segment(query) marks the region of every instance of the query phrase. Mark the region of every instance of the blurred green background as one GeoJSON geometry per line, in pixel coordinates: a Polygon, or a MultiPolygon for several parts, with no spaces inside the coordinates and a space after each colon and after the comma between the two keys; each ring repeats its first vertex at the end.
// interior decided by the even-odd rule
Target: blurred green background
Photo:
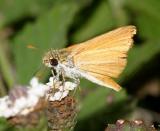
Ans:
{"type": "MultiPolygon", "coordinates": [[[[157,128],[160,121],[160,14],[160,0],[95,0],[0,0],[0,95],[1,97],[7,94],[10,89],[16,84],[27,84],[34,74],[39,68],[42,63],[41,60],[45,52],[52,48],[57,49],[69,46],[71,44],[79,43],[95,36],[124,25],[135,25],[138,31],[135,37],[135,46],[129,51],[128,63],[126,68],[118,80],[124,90],[117,92],[95,85],[88,81],[84,80],[81,81],[81,89],[79,92],[79,105],[80,111],[78,115],[78,122],[75,128],[75,131],[97,131],[104,130],[108,123],[115,123],[117,119],[125,119],[129,120],[138,119],[144,120],[146,124],[154,124],[157,128]],[[38,50],[31,50],[26,47],[30,44],[38,48],[38,50]]],[[[18,131],[25,130],[44,131],[48,128],[46,122],[41,121],[37,126],[29,129],[20,127],[16,128],[12,126],[4,119],[0,119],[0,131],[6,131],[11,130],[18,131]]]]}

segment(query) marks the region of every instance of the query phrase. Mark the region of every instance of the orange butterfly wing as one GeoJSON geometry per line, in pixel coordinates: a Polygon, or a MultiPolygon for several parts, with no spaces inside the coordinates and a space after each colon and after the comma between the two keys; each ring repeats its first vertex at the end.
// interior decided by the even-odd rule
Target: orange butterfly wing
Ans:
{"type": "Polygon", "coordinates": [[[132,47],[133,41],[132,37],[135,33],[136,35],[136,30],[135,26],[126,26],[114,30],[107,33],[99,36],[87,41],[80,44],[74,45],[70,47],[66,48],[66,50],[70,52],[70,55],[73,59],[75,66],[81,71],[85,72],[87,75],[87,77],[83,76],[87,79],[100,85],[105,86],[111,88],[115,90],[119,90],[120,86],[109,77],[117,78],[124,68],[126,64],[127,60],[127,54],[128,50],[132,47]],[[93,79],[95,80],[89,78],[88,75],[95,78],[93,79]]]}

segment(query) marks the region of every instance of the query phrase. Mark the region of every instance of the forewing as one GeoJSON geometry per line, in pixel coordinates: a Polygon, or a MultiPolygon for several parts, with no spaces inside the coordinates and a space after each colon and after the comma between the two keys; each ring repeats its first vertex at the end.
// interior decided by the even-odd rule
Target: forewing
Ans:
{"type": "MultiPolygon", "coordinates": [[[[128,50],[132,47],[133,42],[132,38],[133,36],[136,32],[135,26],[126,26],[117,29],[110,32],[97,37],[90,40],[74,46],[67,48],[67,50],[71,52],[70,54],[72,57],[75,65],[79,70],[84,71],[90,75],[94,77],[103,83],[106,83],[102,85],[115,89],[116,91],[119,86],[113,81],[112,81],[110,77],[117,78],[124,68],[126,64],[127,60],[127,58],[126,60],[128,50]],[[110,84],[112,86],[109,86],[109,82],[110,84]]],[[[94,82],[98,84],[100,83],[96,82],[94,82]]]]}
{"type": "Polygon", "coordinates": [[[96,49],[113,48],[113,46],[116,51],[116,49],[121,50],[128,50],[132,45],[132,38],[135,33],[136,35],[136,27],[134,26],[124,26],[104,34],[96,37],[90,40],[83,42],[79,44],[76,44],[65,49],[69,52],[71,52],[71,55],[74,56],[85,52],[91,50],[91,51],[96,49]],[[128,42],[122,43],[125,40],[128,42]],[[120,41],[121,43],[121,44],[119,43],[120,41]]]}

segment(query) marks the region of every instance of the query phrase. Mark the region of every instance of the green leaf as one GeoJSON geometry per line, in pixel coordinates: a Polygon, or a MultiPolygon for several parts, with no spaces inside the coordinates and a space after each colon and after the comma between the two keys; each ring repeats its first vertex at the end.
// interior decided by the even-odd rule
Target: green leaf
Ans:
{"type": "Polygon", "coordinates": [[[78,7],[76,3],[72,1],[69,1],[62,4],[60,3],[56,4],[51,10],[47,12],[43,15],[33,24],[29,24],[15,37],[14,42],[14,46],[15,64],[16,64],[18,80],[22,83],[24,83],[28,82],[31,78],[34,72],[38,69],[39,65],[41,65],[42,61],[42,56],[47,49],[55,48],[54,49],[65,47],[67,41],[66,34],[67,36],[67,31],[78,9],[78,7]],[[39,51],[34,50],[34,51],[30,50],[26,48],[28,44],[31,44],[36,47],[39,48],[39,51]]]}
{"type": "Polygon", "coordinates": [[[159,16],[160,8],[160,1],[154,0],[143,0],[135,2],[134,0],[130,0],[129,2],[128,0],[128,9],[129,7],[132,13],[135,17],[134,18],[134,22],[137,24],[138,28],[138,34],[144,39],[153,39],[151,40],[158,39],[158,40],[160,39],[159,34],[160,36],[160,26],[158,26],[160,22],[160,14],[159,16]]]}
{"type": "Polygon", "coordinates": [[[157,42],[150,42],[146,43],[142,44],[144,45],[138,46],[136,47],[131,50],[129,54],[128,60],[128,64],[126,68],[120,78],[119,81],[122,82],[125,80],[127,80],[132,77],[134,76],[134,74],[138,72],[141,67],[152,59],[160,52],[160,44],[157,42]]]}
{"type": "Polygon", "coordinates": [[[110,90],[103,87],[99,87],[99,89],[95,89],[97,90],[91,92],[85,99],[82,104],[82,108],[78,116],[79,116],[78,119],[80,120],[85,119],[90,116],[91,116],[95,113],[99,111],[103,108],[107,107],[106,110],[107,111],[109,111],[112,107],[112,106],[113,106],[122,101],[126,99],[126,94],[124,90],[119,91],[121,92],[116,92],[116,93],[110,90]],[[107,102],[107,96],[109,100],[110,98],[108,97],[113,97],[110,99],[113,99],[113,103],[112,103],[113,105],[111,106],[109,102],[107,102]]]}
{"type": "Polygon", "coordinates": [[[32,16],[32,17],[42,13],[46,11],[47,10],[52,7],[53,3],[53,1],[51,0],[20,0],[1,0],[0,3],[0,20],[1,18],[0,27],[1,27],[10,23],[18,20],[22,18],[29,17],[27,16],[32,16]]]}
{"type": "Polygon", "coordinates": [[[105,0],[104,0],[98,4],[96,8],[91,14],[89,20],[88,18],[84,18],[83,22],[86,23],[80,28],[78,27],[77,31],[73,33],[72,39],[74,43],[80,42],[86,40],[87,40],[92,37],[101,33],[105,32],[109,29],[113,27],[114,23],[114,20],[111,13],[111,10],[107,1],[105,0]],[[85,21],[85,19],[88,19],[88,21],[85,21]]]}
{"type": "Polygon", "coordinates": [[[0,131],[2,131],[13,130],[14,128],[10,125],[9,124],[5,118],[0,118],[0,131]]]}

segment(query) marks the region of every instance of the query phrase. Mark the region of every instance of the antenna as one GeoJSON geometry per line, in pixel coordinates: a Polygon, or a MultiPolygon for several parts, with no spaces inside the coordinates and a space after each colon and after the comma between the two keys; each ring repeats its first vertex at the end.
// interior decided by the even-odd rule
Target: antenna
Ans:
{"type": "Polygon", "coordinates": [[[27,48],[37,50],[38,48],[32,45],[33,44],[29,44],[28,43],[27,48]]]}

